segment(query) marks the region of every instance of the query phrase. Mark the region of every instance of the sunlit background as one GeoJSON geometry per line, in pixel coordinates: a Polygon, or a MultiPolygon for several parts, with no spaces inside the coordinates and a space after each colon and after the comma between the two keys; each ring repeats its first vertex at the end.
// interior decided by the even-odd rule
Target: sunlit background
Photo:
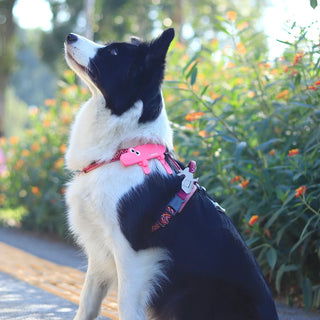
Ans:
{"type": "MultiPolygon", "coordinates": [[[[284,51],[284,46],[277,41],[277,39],[284,40],[289,40],[287,31],[284,26],[295,21],[298,26],[308,26],[312,23],[315,23],[308,34],[308,36],[314,39],[319,39],[319,25],[318,21],[320,17],[320,7],[313,9],[306,4],[310,0],[284,0],[280,1],[274,0],[267,0],[260,20],[260,27],[268,37],[268,41],[270,53],[270,59],[279,56],[284,51]]],[[[39,28],[49,32],[52,28],[52,13],[49,3],[45,0],[18,0],[13,10],[14,16],[19,26],[26,29],[39,28]]],[[[69,14],[60,12],[60,20],[69,19],[69,14]]],[[[187,20],[185,30],[187,37],[191,32],[187,20]]],[[[150,14],[151,18],[155,14],[151,12],[150,14]]],[[[169,17],[169,25],[171,20],[169,17]]]]}
{"type": "MultiPolygon", "coordinates": [[[[0,2],[0,26],[5,28],[9,6],[16,27],[11,27],[14,37],[9,30],[4,32],[0,43],[4,50],[8,49],[7,54],[11,59],[4,58],[1,63],[4,67],[0,91],[6,95],[7,104],[12,104],[32,106],[40,106],[45,99],[54,97],[57,86],[57,82],[66,66],[63,57],[63,43],[65,35],[69,32],[80,33],[97,41],[106,42],[110,40],[127,40],[132,34],[148,39],[159,34],[166,27],[175,27],[180,42],[187,44],[187,49],[196,52],[200,50],[203,42],[218,39],[221,46],[228,47],[229,44],[225,33],[219,30],[219,17],[224,17],[229,9],[238,13],[237,22],[248,21],[250,26],[265,47],[266,61],[272,61],[283,54],[286,46],[283,42],[290,41],[301,32],[301,27],[307,30],[306,37],[315,43],[319,42],[319,27],[320,7],[312,8],[309,0],[249,0],[233,1],[210,0],[194,1],[179,0],[171,1],[166,0],[134,1],[106,1],[98,0],[94,1],[50,0],[8,0],[0,2]],[[89,19],[88,12],[88,6],[95,2],[95,11],[89,19]],[[39,90],[32,92],[35,85],[39,90]]],[[[10,110],[6,114],[7,119],[5,125],[0,124],[2,134],[5,129],[7,135],[17,134],[20,125],[15,126],[7,125],[12,121],[19,122],[23,117],[16,119],[16,109],[13,119],[10,110]]],[[[211,57],[215,61],[221,60],[222,49],[211,57]]],[[[4,97],[0,98],[0,105],[3,104],[4,97]]]]}

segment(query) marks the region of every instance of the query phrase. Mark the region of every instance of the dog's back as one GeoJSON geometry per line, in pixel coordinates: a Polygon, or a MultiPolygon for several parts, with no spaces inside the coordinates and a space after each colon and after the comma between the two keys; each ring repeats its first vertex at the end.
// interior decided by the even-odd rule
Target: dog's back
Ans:
{"type": "Polygon", "coordinates": [[[272,296],[257,263],[230,219],[227,215],[217,208],[213,201],[202,188],[197,190],[182,212],[176,216],[167,226],[154,233],[150,233],[152,225],[165,205],[179,191],[181,184],[181,179],[176,177],[167,178],[154,173],[141,185],[127,194],[121,199],[119,207],[119,216],[123,232],[135,250],[141,250],[152,247],[159,247],[167,249],[172,260],[167,264],[166,273],[169,281],[164,281],[152,303],[153,313],[156,319],[175,319],[192,320],[196,319],[261,320],[277,319],[275,307],[272,296]]]}

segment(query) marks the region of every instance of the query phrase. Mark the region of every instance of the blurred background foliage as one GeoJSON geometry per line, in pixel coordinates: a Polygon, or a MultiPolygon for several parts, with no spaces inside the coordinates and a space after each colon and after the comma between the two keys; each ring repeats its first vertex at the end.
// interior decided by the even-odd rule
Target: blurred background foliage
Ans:
{"type": "MultiPolygon", "coordinates": [[[[210,194],[224,206],[254,253],[274,292],[287,298],[289,304],[304,305],[305,309],[320,308],[320,112],[319,41],[315,42],[308,38],[309,27],[300,27],[294,22],[288,23],[287,30],[292,40],[283,42],[284,54],[270,61],[266,37],[259,21],[268,0],[212,1],[154,0],[150,1],[100,0],[48,0],[52,13],[52,27],[49,31],[20,29],[14,22],[12,12],[16,1],[0,0],[0,144],[6,156],[6,166],[0,165],[0,222],[6,225],[20,226],[27,229],[54,233],[66,238],[65,208],[63,200],[64,186],[70,175],[64,169],[64,158],[70,125],[81,103],[90,95],[63,62],[63,40],[70,31],[83,34],[97,41],[126,40],[133,34],[149,40],[167,27],[174,27],[178,33],[168,55],[166,76],[163,88],[168,113],[174,129],[176,150],[182,161],[196,160],[201,184],[205,186],[210,194]]],[[[312,0],[305,5],[317,7],[317,1],[312,0]]]]}

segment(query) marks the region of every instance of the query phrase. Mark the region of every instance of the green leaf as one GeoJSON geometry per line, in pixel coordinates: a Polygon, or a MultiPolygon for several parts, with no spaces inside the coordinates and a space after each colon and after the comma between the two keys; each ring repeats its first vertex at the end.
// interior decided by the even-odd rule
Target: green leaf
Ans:
{"type": "Polygon", "coordinates": [[[280,293],[281,287],[281,281],[284,273],[292,271],[296,271],[298,270],[298,266],[294,265],[288,265],[282,264],[278,270],[276,277],[276,289],[278,293],[280,293]]]}
{"type": "Polygon", "coordinates": [[[187,79],[193,75],[191,74],[193,74],[195,69],[197,69],[197,64],[199,63],[195,62],[192,66],[188,73],[187,74],[185,78],[187,79]]]}
{"type": "Polygon", "coordinates": [[[312,284],[309,278],[304,278],[302,286],[303,296],[304,303],[305,305],[305,309],[309,312],[312,306],[313,294],[312,293],[312,284]]]}
{"type": "Polygon", "coordinates": [[[299,72],[295,78],[295,82],[294,80],[295,84],[295,86],[296,86],[300,85],[301,81],[301,75],[299,72]]]}
{"type": "Polygon", "coordinates": [[[221,26],[223,25],[216,23],[214,23],[214,25],[215,29],[224,33],[228,35],[230,35],[230,33],[226,30],[227,29],[221,26]]]}
{"type": "Polygon", "coordinates": [[[183,69],[182,73],[183,71],[183,75],[184,74],[190,65],[198,58],[198,54],[195,54],[189,61],[183,69]]]}
{"type": "Polygon", "coordinates": [[[237,142],[237,139],[233,137],[231,137],[227,135],[219,134],[219,135],[223,140],[234,143],[237,142]]]}
{"type": "Polygon", "coordinates": [[[203,89],[200,95],[202,97],[204,95],[207,90],[209,86],[210,85],[206,85],[203,89]]]}
{"type": "Polygon", "coordinates": [[[278,39],[275,41],[277,41],[284,44],[292,46],[294,46],[294,44],[292,43],[290,43],[286,41],[283,41],[278,39]]]}
{"type": "Polygon", "coordinates": [[[255,149],[258,150],[256,151],[261,150],[263,152],[268,150],[270,147],[272,145],[277,142],[281,142],[283,140],[275,138],[273,139],[271,139],[263,143],[255,149]]]}
{"type": "Polygon", "coordinates": [[[267,255],[267,260],[271,269],[274,269],[275,266],[277,261],[277,251],[272,247],[271,247],[268,252],[267,255]]]}
{"type": "Polygon", "coordinates": [[[191,74],[190,83],[192,85],[194,85],[195,84],[198,70],[196,66],[194,69],[193,67],[193,70],[191,74]]]}
{"type": "Polygon", "coordinates": [[[247,144],[245,141],[242,141],[238,143],[236,149],[235,157],[235,161],[237,164],[239,160],[242,153],[245,148],[246,148],[247,144]]]}
{"type": "Polygon", "coordinates": [[[318,4],[317,0],[310,0],[310,4],[313,9],[315,9],[316,8],[318,4]]]}

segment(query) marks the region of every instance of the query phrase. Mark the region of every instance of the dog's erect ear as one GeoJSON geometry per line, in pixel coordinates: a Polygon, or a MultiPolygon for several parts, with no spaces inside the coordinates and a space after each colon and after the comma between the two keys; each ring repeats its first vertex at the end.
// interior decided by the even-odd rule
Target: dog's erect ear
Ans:
{"type": "Polygon", "coordinates": [[[160,63],[165,61],[165,58],[170,44],[174,37],[175,33],[173,28],[168,28],[170,29],[165,30],[159,37],[152,41],[150,45],[149,52],[146,57],[147,59],[146,63],[160,62],[160,63]]]}

